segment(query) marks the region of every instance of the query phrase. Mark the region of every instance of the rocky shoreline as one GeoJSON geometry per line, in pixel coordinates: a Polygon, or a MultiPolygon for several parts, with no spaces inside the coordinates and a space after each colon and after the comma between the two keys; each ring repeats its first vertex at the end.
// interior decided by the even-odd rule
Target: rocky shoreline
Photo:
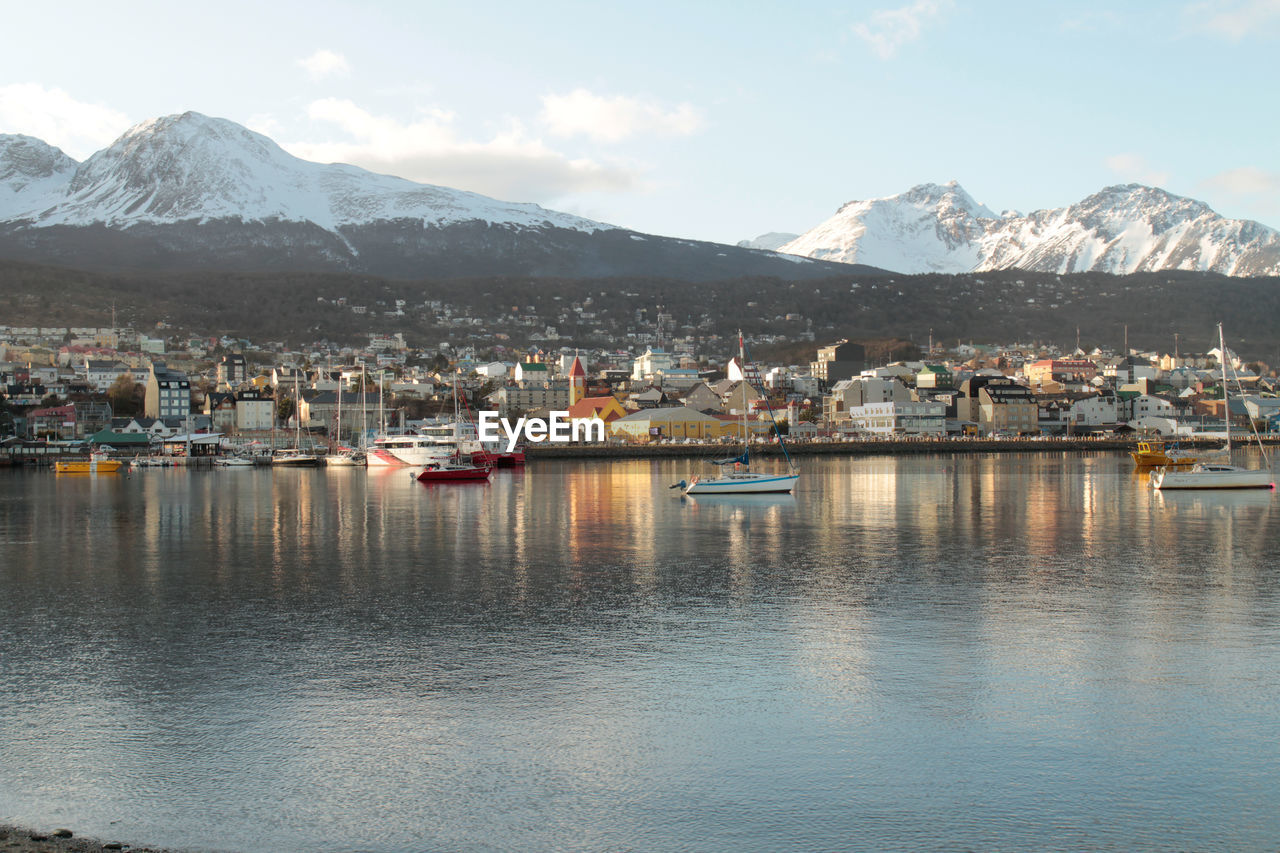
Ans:
{"type": "Polygon", "coordinates": [[[126,843],[78,837],[69,829],[57,829],[47,832],[37,831],[9,825],[0,825],[0,850],[4,853],[114,853],[121,850],[130,853],[177,853],[159,848],[133,846],[126,843]]]}

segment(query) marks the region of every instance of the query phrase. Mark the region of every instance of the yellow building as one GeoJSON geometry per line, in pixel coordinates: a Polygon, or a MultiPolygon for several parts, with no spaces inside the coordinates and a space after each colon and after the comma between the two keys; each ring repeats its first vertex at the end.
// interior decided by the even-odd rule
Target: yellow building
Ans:
{"type": "Polygon", "coordinates": [[[645,442],[663,439],[716,439],[722,434],[722,423],[719,419],[685,407],[670,407],[668,408],[644,409],[614,420],[609,426],[613,435],[634,442],[645,442]]]}

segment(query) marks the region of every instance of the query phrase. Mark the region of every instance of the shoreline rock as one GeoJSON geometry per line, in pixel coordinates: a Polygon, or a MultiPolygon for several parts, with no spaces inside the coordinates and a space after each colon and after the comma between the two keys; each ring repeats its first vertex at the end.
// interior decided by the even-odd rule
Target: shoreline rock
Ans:
{"type": "Polygon", "coordinates": [[[75,835],[72,830],[60,828],[49,832],[44,832],[6,824],[0,824],[0,852],[5,853],[114,853],[121,850],[130,853],[177,853],[162,848],[140,847],[117,841],[105,841],[75,835]]]}

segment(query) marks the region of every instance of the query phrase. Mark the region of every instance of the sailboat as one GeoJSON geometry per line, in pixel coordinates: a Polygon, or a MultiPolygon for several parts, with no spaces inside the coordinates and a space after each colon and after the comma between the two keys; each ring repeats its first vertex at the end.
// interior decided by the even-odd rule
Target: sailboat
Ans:
{"type": "Polygon", "coordinates": [[[330,452],[323,458],[326,466],[343,467],[365,466],[366,462],[366,457],[364,452],[358,449],[341,446],[341,428],[342,424],[341,413],[342,400],[345,390],[340,378],[337,394],[336,419],[335,435],[337,448],[330,452]]]}
{"type": "Polygon", "coordinates": [[[454,453],[448,458],[428,463],[420,472],[413,476],[420,482],[448,482],[488,480],[492,467],[490,461],[474,461],[470,455],[464,456],[461,450],[463,441],[460,429],[460,418],[456,374],[453,383],[454,416],[453,423],[454,453]]]}
{"type": "Polygon", "coordinates": [[[684,494],[688,495],[792,493],[799,476],[775,422],[774,428],[788,465],[789,472],[781,474],[754,472],[750,470],[749,432],[747,426],[747,412],[748,406],[745,349],[741,330],[739,336],[739,361],[743,368],[742,393],[742,417],[743,451],[740,456],[711,462],[722,469],[716,477],[704,478],[695,475],[689,482],[682,481],[674,486],[681,488],[684,494]]]}
{"type": "Polygon", "coordinates": [[[291,448],[282,448],[274,451],[271,461],[272,466],[297,467],[314,467],[321,464],[322,459],[312,451],[303,451],[301,441],[301,400],[299,378],[295,371],[295,402],[294,409],[295,431],[295,445],[291,448]]]}
{"type": "MultiPolygon", "coordinates": [[[[1223,463],[1202,462],[1187,470],[1174,470],[1167,468],[1151,473],[1151,483],[1156,490],[1190,489],[1221,489],[1274,488],[1274,479],[1270,469],[1249,469],[1223,463]]],[[[1230,459],[1231,448],[1230,418],[1230,393],[1226,375],[1227,358],[1222,325],[1219,323],[1220,355],[1222,370],[1224,417],[1226,436],[1226,457],[1230,459]]],[[[1263,451],[1263,459],[1267,460],[1265,449],[1259,440],[1259,446],[1263,451]]]]}

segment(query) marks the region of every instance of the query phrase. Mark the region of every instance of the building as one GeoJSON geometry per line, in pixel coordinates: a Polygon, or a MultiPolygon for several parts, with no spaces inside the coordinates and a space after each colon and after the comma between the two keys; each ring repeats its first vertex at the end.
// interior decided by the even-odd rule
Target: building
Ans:
{"type": "Polygon", "coordinates": [[[1119,408],[1117,398],[1110,393],[1075,400],[1066,412],[1066,420],[1073,428],[1090,427],[1113,427],[1119,422],[1119,408]]]}
{"type": "Polygon", "coordinates": [[[858,375],[866,366],[866,353],[863,345],[842,340],[834,345],[818,348],[815,361],[810,363],[811,375],[820,381],[823,387],[830,387],[831,383],[858,375]]]}
{"type": "Polygon", "coordinates": [[[558,410],[565,410],[569,409],[570,387],[566,381],[524,385],[513,385],[504,386],[491,394],[488,399],[497,409],[500,415],[507,416],[513,413],[523,413],[541,409],[558,410]]]}
{"type": "Polygon", "coordinates": [[[540,383],[546,383],[550,378],[550,372],[547,364],[534,362],[519,363],[515,366],[514,375],[515,382],[523,386],[540,383]]]}
{"type": "Polygon", "coordinates": [[[307,412],[308,420],[303,425],[323,427],[328,435],[335,435],[339,434],[348,436],[360,433],[365,429],[368,418],[367,397],[354,392],[323,391],[307,396],[307,412]],[[338,422],[340,408],[341,423],[338,422]]]}
{"type": "Polygon", "coordinates": [[[838,380],[831,388],[831,392],[823,398],[823,417],[825,422],[832,426],[849,421],[849,412],[852,408],[877,403],[905,403],[912,402],[911,390],[900,379],[893,377],[859,376],[853,378],[838,380]]]}
{"type": "Polygon", "coordinates": [[[235,395],[229,392],[219,392],[215,391],[206,395],[202,412],[210,418],[211,427],[214,431],[225,434],[235,433],[237,411],[235,395]]]}
{"type": "Polygon", "coordinates": [[[91,387],[98,391],[107,391],[121,375],[128,375],[137,383],[146,383],[149,373],[149,369],[133,368],[123,362],[112,360],[95,360],[85,359],[85,374],[86,380],[91,387]]]}
{"type": "Polygon", "coordinates": [[[978,425],[987,434],[1007,434],[1018,435],[1038,433],[1039,411],[1035,398],[1029,388],[1012,383],[989,383],[981,388],[978,395],[979,409],[978,425]]]}
{"type": "Polygon", "coordinates": [[[653,409],[643,409],[615,420],[610,424],[611,434],[634,442],[645,442],[666,439],[716,439],[722,434],[721,419],[682,406],[653,409]]]}
{"type": "Polygon", "coordinates": [[[186,375],[180,371],[168,369],[163,363],[153,362],[148,378],[145,398],[144,413],[149,418],[184,418],[190,413],[191,407],[190,383],[186,375]]]}
{"type": "Polygon", "coordinates": [[[855,405],[848,409],[849,425],[860,431],[885,435],[926,435],[943,436],[946,431],[946,408],[942,403],[928,402],[895,402],[891,401],[855,405]]]}
{"type": "Polygon", "coordinates": [[[76,406],[72,403],[63,406],[42,408],[31,411],[27,416],[28,432],[31,437],[58,440],[74,440],[77,436],[76,406]]]}
{"type": "Polygon", "coordinates": [[[678,366],[674,355],[660,348],[649,347],[646,352],[633,361],[631,379],[636,382],[652,381],[657,373],[669,371],[678,366]]]}
{"type": "Polygon", "coordinates": [[[925,363],[916,376],[916,388],[935,389],[952,388],[953,378],[952,371],[942,364],[925,363]]]}
{"type": "Polygon", "coordinates": [[[1024,366],[1024,375],[1031,385],[1044,385],[1049,383],[1072,384],[1078,385],[1090,382],[1097,374],[1097,367],[1093,362],[1086,359],[1043,359],[1024,366]]]}
{"type": "Polygon", "coordinates": [[[275,422],[276,400],[257,389],[236,391],[236,432],[255,431],[265,431],[273,428],[275,422]]]}
{"type": "Polygon", "coordinates": [[[1163,418],[1174,418],[1176,414],[1176,409],[1170,401],[1158,396],[1143,394],[1139,394],[1124,401],[1124,420],[1135,421],[1148,417],[1163,418]]]}
{"type": "Polygon", "coordinates": [[[568,371],[569,395],[569,404],[570,408],[585,396],[586,376],[585,370],[579,358],[575,355],[568,371]]]}
{"type": "Polygon", "coordinates": [[[227,389],[234,388],[248,380],[248,367],[245,357],[241,354],[228,354],[221,357],[216,368],[216,383],[219,388],[227,389]]]}

